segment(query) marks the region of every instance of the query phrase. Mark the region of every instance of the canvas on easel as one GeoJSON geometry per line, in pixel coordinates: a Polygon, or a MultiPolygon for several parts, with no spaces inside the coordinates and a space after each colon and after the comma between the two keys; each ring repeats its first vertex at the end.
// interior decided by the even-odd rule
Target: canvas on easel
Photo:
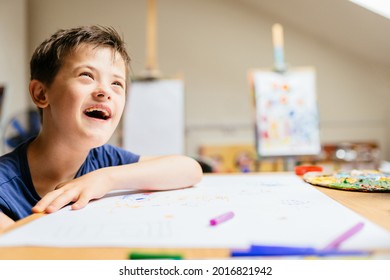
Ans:
{"type": "Polygon", "coordinates": [[[160,79],[151,81],[137,81],[133,82],[129,91],[129,96],[124,114],[123,125],[123,147],[138,154],[149,155],[184,154],[184,148],[184,81],[177,79],[160,79]]]}
{"type": "Polygon", "coordinates": [[[302,155],[316,155],[320,153],[321,149],[319,130],[319,119],[316,96],[316,77],[314,68],[307,67],[284,72],[280,72],[268,70],[254,70],[250,71],[250,82],[253,94],[255,107],[256,143],[257,150],[259,157],[297,156],[302,155]]]}

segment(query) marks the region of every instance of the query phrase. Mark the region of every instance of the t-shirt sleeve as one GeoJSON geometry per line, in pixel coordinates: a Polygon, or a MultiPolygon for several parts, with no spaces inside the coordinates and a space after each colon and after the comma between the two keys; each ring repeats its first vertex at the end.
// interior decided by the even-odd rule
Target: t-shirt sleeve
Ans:
{"type": "Polygon", "coordinates": [[[102,146],[92,149],[89,154],[86,160],[80,168],[75,177],[76,178],[93,171],[102,168],[130,164],[138,162],[140,158],[140,156],[124,149],[107,144],[102,146]]]}
{"type": "Polygon", "coordinates": [[[3,213],[7,215],[8,217],[9,215],[9,209],[7,204],[4,199],[0,196],[0,213],[3,213]]]}
{"type": "Polygon", "coordinates": [[[0,195],[0,213],[1,213],[5,212],[2,210],[5,208],[4,205],[4,201],[0,195]]]}
{"type": "Polygon", "coordinates": [[[134,163],[138,162],[140,158],[140,156],[124,149],[110,145],[104,145],[99,152],[99,157],[98,155],[99,160],[103,161],[102,164],[104,166],[115,166],[134,163]]]}

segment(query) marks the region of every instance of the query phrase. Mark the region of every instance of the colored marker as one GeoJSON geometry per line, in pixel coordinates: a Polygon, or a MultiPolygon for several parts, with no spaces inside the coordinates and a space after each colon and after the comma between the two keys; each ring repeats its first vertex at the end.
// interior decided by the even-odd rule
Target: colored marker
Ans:
{"type": "Polygon", "coordinates": [[[233,218],[234,217],[234,213],[231,211],[228,212],[223,214],[210,220],[210,224],[211,226],[215,226],[222,223],[227,221],[233,218]]]}
{"type": "Polygon", "coordinates": [[[323,256],[355,256],[368,255],[369,252],[358,250],[318,250],[314,248],[310,247],[299,247],[277,246],[252,245],[248,250],[231,250],[231,257],[239,257],[262,256],[323,256]]]}
{"type": "Polygon", "coordinates": [[[347,240],[358,232],[363,228],[364,224],[363,222],[360,222],[339,236],[328,244],[323,250],[333,250],[338,249],[341,244],[342,243],[347,240]]]}
{"type": "Polygon", "coordinates": [[[247,250],[234,250],[230,253],[233,257],[244,256],[284,256],[305,255],[314,255],[316,250],[310,247],[295,247],[277,246],[257,245],[253,245],[247,250]]]}
{"type": "Polygon", "coordinates": [[[131,252],[129,255],[129,259],[139,260],[146,259],[166,259],[179,260],[183,258],[179,255],[174,254],[156,253],[151,253],[135,252],[131,252]]]}

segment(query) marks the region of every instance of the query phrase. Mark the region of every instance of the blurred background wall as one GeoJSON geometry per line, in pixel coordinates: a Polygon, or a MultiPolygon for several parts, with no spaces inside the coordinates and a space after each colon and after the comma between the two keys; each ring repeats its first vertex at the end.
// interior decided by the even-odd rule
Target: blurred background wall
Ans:
{"type": "MultiPolygon", "coordinates": [[[[272,68],[273,56],[271,28],[276,21],[284,26],[285,58],[290,67],[313,66],[317,72],[317,90],[322,142],[359,141],[374,141],[379,144],[383,159],[390,160],[390,126],[389,121],[390,75],[390,35],[390,21],[367,11],[345,0],[294,0],[157,0],[158,65],[165,77],[181,77],[185,80],[186,142],[186,154],[193,156],[197,154],[199,146],[217,144],[254,143],[253,107],[247,76],[248,70],[255,68],[272,68]]],[[[28,65],[31,54],[39,43],[58,29],[90,24],[111,25],[123,35],[132,59],[133,74],[138,76],[145,67],[146,29],[147,0],[0,0],[0,84],[7,85],[8,93],[2,123],[15,113],[31,105],[28,95],[28,65]]]]}

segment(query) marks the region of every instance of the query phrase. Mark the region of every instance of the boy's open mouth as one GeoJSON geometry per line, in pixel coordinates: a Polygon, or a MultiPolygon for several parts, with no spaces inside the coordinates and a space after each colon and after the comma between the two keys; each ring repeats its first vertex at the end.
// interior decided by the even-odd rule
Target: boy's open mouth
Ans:
{"type": "Polygon", "coordinates": [[[110,118],[111,116],[111,114],[109,110],[104,108],[98,107],[92,107],[88,108],[83,112],[89,117],[104,120],[106,120],[110,118]]]}

